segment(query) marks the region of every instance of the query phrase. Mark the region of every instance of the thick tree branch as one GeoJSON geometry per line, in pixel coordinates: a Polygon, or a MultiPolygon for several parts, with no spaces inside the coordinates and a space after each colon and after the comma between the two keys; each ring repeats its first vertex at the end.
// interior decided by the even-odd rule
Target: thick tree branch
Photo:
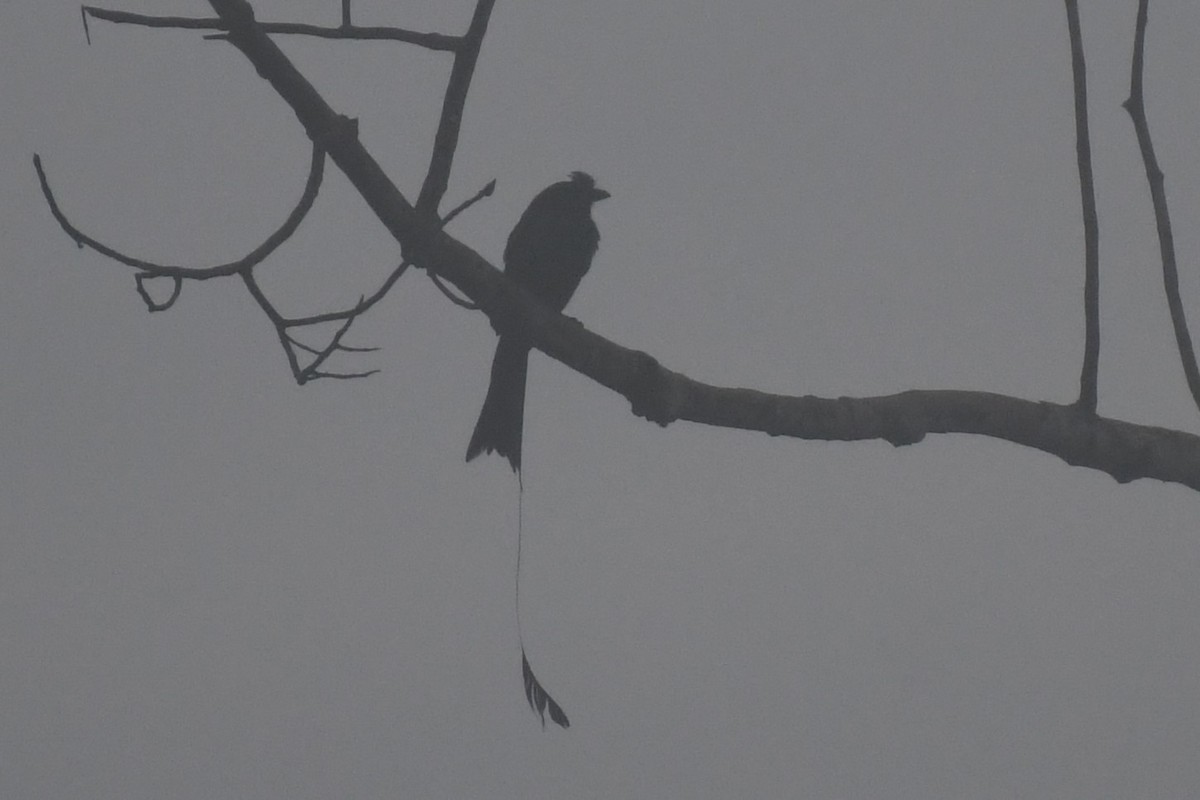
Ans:
{"type": "Polygon", "coordinates": [[[629,399],[636,414],[664,426],[678,420],[805,439],[843,441],[881,439],[896,446],[917,443],[930,433],[971,433],[1005,440],[1053,454],[1067,463],[1103,471],[1121,483],[1144,477],[1178,483],[1200,491],[1200,436],[1096,416],[1075,406],[1033,401],[993,393],[949,390],[916,390],[888,396],[864,398],[791,396],[709,385],[664,368],[648,354],[623,347],[583,328],[578,322],[546,310],[465,246],[444,235],[433,249],[432,268],[478,302],[500,326],[518,324],[539,350],[629,399]]]}
{"type": "Polygon", "coordinates": [[[1163,174],[1158,164],[1149,130],[1144,104],[1143,85],[1145,35],[1148,15],[1148,0],[1139,0],[1131,74],[1131,95],[1123,104],[1133,121],[1150,190],[1160,247],[1164,287],[1181,362],[1188,387],[1198,408],[1200,408],[1200,374],[1179,290],[1175,250],[1163,174]]]}
{"type": "Polygon", "coordinates": [[[628,398],[636,414],[663,425],[679,420],[798,438],[842,441],[880,439],[897,446],[919,442],[928,433],[969,433],[1002,439],[1051,453],[1069,464],[1100,470],[1123,482],[1145,477],[1179,483],[1200,491],[1200,436],[1094,416],[1074,406],[1039,402],[983,392],[925,390],[871,398],[796,397],[708,385],[663,368],[649,355],[617,345],[584,328],[578,322],[546,309],[470,248],[439,230],[436,223],[415,212],[354,135],[338,135],[344,124],[271,41],[257,29],[245,0],[208,0],[222,17],[230,22],[230,39],[289,103],[306,129],[325,143],[333,159],[415,263],[449,281],[478,304],[500,330],[520,328],[534,346],[573,369],[628,398]]]}
{"type": "Polygon", "coordinates": [[[1084,292],[1085,334],[1084,355],[1080,379],[1080,392],[1077,404],[1081,410],[1094,413],[1097,407],[1099,353],[1100,349],[1099,302],[1099,235],[1092,167],[1088,118],[1086,68],[1077,0],[1065,0],[1072,60],[1076,133],[1077,162],[1080,182],[1081,202],[1085,239],[1085,269],[1084,292]]]}

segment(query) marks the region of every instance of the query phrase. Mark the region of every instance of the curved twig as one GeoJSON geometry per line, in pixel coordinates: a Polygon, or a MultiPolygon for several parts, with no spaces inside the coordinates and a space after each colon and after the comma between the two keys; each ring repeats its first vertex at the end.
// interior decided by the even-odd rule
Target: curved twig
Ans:
{"type": "Polygon", "coordinates": [[[137,292],[146,305],[148,311],[153,312],[165,311],[172,307],[180,295],[182,287],[183,279],[178,277],[170,278],[173,282],[173,291],[167,300],[160,303],[152,298],[145,286],[145,281],[160,276],[156,276],[145,272],[135,274],[135,281],[137,292]]]}
{"type": "Polygon", "coordinates": [[[479,310],[480,307],[475,303],[460,297],[451,290],[436,274],[429,272],[428,276],[437,289],[451,302],[467,310],[479,310]]]}
{"type": "Polygon", "coordinates": [[[1179,290],[1175,250],[1163,175],[1156,158],[1145,112],[1143,91],[1144,45],[1148,13],[1148,0],[1139,0],[1132,63],[1130,96],[1122,105],[1132,118],[1150,190],[1160,248],[1164,288],[1182,366],[1188,387],[1196,404],[1200,408],[1200,374],[1179,290]]]}
{"type": "Polygon", "coordinates": [[[260,263],[295,231],[313,205],[322,180],[325,152],[314,144],[308,179],[303,193],[298,203],[281,226],[256,248],[238,260],[215,266],[198,268],[159,264],[124,254],[83,233],[69,221],[58,205],[49,184],[39,155],[35,154],[33,160],[43,193],[53,215],[65,232],[81,247],[86,246],[116,261],[140,270],[149,277],[171,277],[179,279],[204,280],[236,274],[260,263]]]}

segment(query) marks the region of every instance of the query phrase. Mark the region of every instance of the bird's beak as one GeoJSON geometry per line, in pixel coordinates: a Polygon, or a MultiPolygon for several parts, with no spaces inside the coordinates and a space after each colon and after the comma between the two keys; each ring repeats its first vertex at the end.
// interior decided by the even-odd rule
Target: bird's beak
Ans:
{"type": "Polygon", "coordinates": [[[609,192],[601,189],[594,189],[592,194],[593,198],[593,202],[597,202],[601,200],[609,198],[611,196],[609,192]]]}

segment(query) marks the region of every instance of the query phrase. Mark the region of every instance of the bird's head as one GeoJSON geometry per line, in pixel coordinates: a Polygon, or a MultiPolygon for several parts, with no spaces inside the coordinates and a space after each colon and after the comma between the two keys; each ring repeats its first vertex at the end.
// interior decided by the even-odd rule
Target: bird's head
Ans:
{"type": "Polygon", "coordinates": [[[571,172],[570,179],[570,185],[577,191],[587,198],[589,202],[593,203],[610,197],[610,194],[604,190],[596,187],[594,178],[590,174],[580,171],[571,172]]]}

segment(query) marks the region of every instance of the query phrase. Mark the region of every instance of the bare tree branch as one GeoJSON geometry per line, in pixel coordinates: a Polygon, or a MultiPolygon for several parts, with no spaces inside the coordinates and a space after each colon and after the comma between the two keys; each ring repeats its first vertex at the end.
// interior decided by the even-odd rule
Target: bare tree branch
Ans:
{"type": "MultiPolygon", "coordinates": [[[[916,443],[931,433],[969,433],[1007,440],[1058,456],[1069,464],[1100,470],[1123,482],[1143,477],[1175,482],[1200,491],[1200,436],[1096,416],[1085,386],[1077,403],[1065,406],[982,392],[927,390],[873,398],[828,398],[780,395],[704,384],[662,367],[650,356],[603,339],[571,319],[548,310],[471,249],[446,234],[435,215],[415,210],[358,140],[356,122],[336,114],[273,43],[245,0],[209,0],[229,38],[292,108],[314,144],[313,193],[320,178],[320,153],[328,152],[401,247],[405,257],[379,290],[345,311],[288,319],[274,309],[253,277],[253,267],[276,243],[273,238],[245,259],[232,264],[198,270],[155,264],[120,254],[79,232],[58,209],[37,156],[34,164],[53,215],[76,242],[142,270],[142,276],[201,279],[238,273],[275,327],[294,374],[300,383],[320,377],[348,379],[372,373],[327,372],[320,368],[335,351],[360,352],[340,342],[358,315],[382,298],[411,263],[454,285],[485,312],[498,330],[520,330],[536,348],[629,399],[634,413],[663,426],[681,420],[799,438],[843,441],[880,439],[897,446],[916,443]],[[325,348],[312,348],[291,338],[290,328],[334,321],[343,323],[325,348]],[[295,353],[300,349],[313,355],[315,361],[301,367],[295,353]]],[[[1141,92],[1146,2],[1141,0],[1130,98],[1125,105],[1134,119],[1147,168],[1164,257],[1164,278],[1189,385],[1200,403],[1195,363],[1179,300],[1173,250],[1162,179],[1150,145],[1141,92]]],[[[312,201],[307,195],[284,227],[296,225],[312,201]]],[[[1077,79],[1076,108],[1086,110],[1086,97],[1077,79]]],[[[476,13],[485,22],[490,0],[481,0],[476,13]]],[[[457,121],[447,147],[452,152],[457,135],[457,121]]],[[[1081,181],[1087,159],[1080,148],[1081,181]]],[[[458,85],[465,94],[469,68],[458,85]]],[[[1083,191],[1086,218],[1089,191],[1083,191]]]]}
{"type": "Polygon", "coordinates": [[[1150,190],[1160,247],[1165,292],[1181,361],[1187,384],[1196,404],[1200,408],[1200,375],[1179,289],[1175,250],[1163,175],[1156,158],[1145,112],[1143,91],[1144,45],[1148,14],[1148,0],[1139,0],[1132,63],[1130,97],[1122,104],[1133,120],[1150,190]]]}
{"type": "Polygon", "coordinates": [[[1100,349],[1099,304],[1099,235],[1091,157],[1087,101],[1086,68],[1077,0],[1066,0],[1069,37],[1071,47],[1076,133],[1077,162],[1080,181],[1081,202],[1085,239],[1085,270],[1084,289],[1085,339],[1084,356],[1080,379],[1080,392],[1077,404],[1081,410],[1094,413],[1097,407],[1099,355],[1100,349]]]}
{"type": "Polygon", "coordinates": [[[254,24],[252,12],[244,0],[208,0],[230,26],[230,40],[292,106],[302,125],[329,148],[330,155],[416,264],[452,283],[479,305],[499,329],[520,329],[534,346],[573,369],[630,399],[634,413],[662,425],[681,420],[799,438],[842,441],[880,439],[897,446],[916,443],[930,433],[969,433],[1007,440],[1053,454],[1070,464],[1103,471],[1122,482],[1145,478],[1176,482],[1200,491],[1200,436],[1094,416],[1073,405],[1061,405],[980,392],[929,389],[873,398],[794,397],[704,384],[664,368],[649,355],[617,345],[585,329],[578,322],[546,309],[470,248],[446,234],[412,208],[354,136],[340,133],[340,120],[271,41],[254,24]]]}
{"type": "MultiPolygon", "coordinates": [[[[359,27],[348,24],[348,2],[343,9],[343,24],[335,28],[299,23],[284,23],[266,22],[260,23],[266,33],[307,36],[328,39],[373,40],[390,40],[416,45],[433,51],[456,52],[463,43],[463,38],[441,34],[412,31],[391,27],[359,27]]],[[[86,19],[88,15],[104,21],[155,28],[226,31],[226,25],[219,19],[204,19],[180,17],[158,17],[84,5],[82,9],[86,19]]]]}

